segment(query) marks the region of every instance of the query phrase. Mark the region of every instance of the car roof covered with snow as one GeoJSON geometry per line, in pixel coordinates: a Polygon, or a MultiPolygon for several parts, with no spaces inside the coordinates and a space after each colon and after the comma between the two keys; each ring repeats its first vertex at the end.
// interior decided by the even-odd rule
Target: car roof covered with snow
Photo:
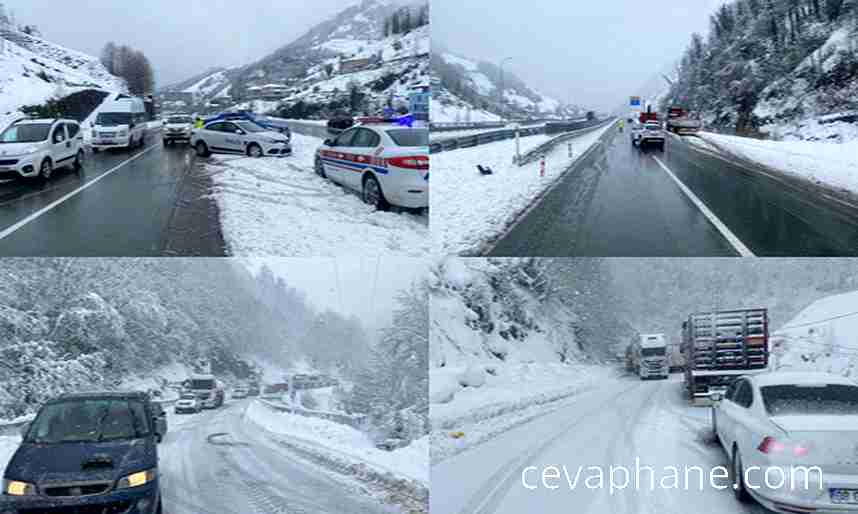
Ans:
{"type": "Polygon", "coordinates": [[[853,381],[848,378],[830,373],[818,372],[807,372],[792,371],[788,372],[778,372],[764,373],[750,377],[752,381],[761,387],[779,385],[822,385],[827,384],[850,385],[858,385],[853,381]]]}

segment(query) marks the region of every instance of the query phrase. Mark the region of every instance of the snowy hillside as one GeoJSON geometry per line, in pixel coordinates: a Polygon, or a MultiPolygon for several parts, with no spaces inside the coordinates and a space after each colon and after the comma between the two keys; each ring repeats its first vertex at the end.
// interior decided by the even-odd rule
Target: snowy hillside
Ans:
{"type": "Polygon", "coordinates": [[[804,370],[825,371],[852,377],[858,379],[858,311],[858,291],[831,296],[815,301],[773,334],[773,364],[776,369],[787,370],[795,369],[804,370]]]}
{"type": "Polygon", "coordinates": [[[336,15],[318,24],[294,41],[253,63],[228,69],[214,69],[169,87],[164,91],[193,93],[199,106],[218,98],[217,105],[209,105],[207,110],[246,109],[269,113],[280,112],[283,117],[300,118],[329,114],[336,110],[376,112],[388,103],[398,106],[407,105],[408,92],[411,87],[428,83],[429,28],[428,23],[427,5],[418,3],[410,6],[387,0],[365,0],[348,7],[336,15]],[[411,25],[398,26],[394,33],[390,22],[395,15],[411,25]],[[231,103],[223,104],[224,97],[231,97],[231,103]]]}
{"type": "Polygon", "coordinates": [[[696,34],[679,62],[677,79],[669,97],[693,110],[700,111],[708,125],[737,130],[739,134],[761,131],[783,139],[814,140],[844,142],[858,137],[855,97],[858,93],[858,48],[855,43],[858,32],[858,11],[853,2],[804,0],[774,0],[767,2],[752,0],[735,0],[720,7],[711,17],[711,33],[705,38],[696,34]]]}
{"type": "Polygon", "coordinates": [[[26,105],[44,104],[48,99],[63,97],[73,93],[87,89],[94,89],[109,92],[125,92],[127,88],[123,80],[109,74],[97,58],[60,46],[35,36],[16,31],[2,31],[0,35],[4,40],[3,45],[4,51],[0,53],[0,114],[17,110],[26,105]]]}
{"type": "Polygon", "coordinates": [[[530,87],[506,68],[503,72],[503,82],[504,98],[503,104],[498,100],[501,87],[500,69],[494,64],[482,62],[445,51],[433,53],[432,60],[432,73],[440,85],[433,93],[433,121],[491,121],[503,112],[509,116],[552,117],[572,116],[581,110],[573,106],[565,106],[561,102],[530,87]],[[436,119],[435,113],[440,114],[436,119]]]}

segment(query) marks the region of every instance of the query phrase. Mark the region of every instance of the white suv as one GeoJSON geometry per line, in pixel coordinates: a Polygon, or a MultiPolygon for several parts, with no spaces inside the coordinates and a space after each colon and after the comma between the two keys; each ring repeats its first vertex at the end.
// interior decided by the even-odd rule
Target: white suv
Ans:
{"type": "Polygon", "coordinates": [[[82,167],[84,157],[83,136],[79,123],[73,120],[63,119],[22,119],[7,127],[0,135],[0,175],[14,173],[22,177],[32,177],[39,176],[46,180],[50,178],[54,169],[71,164],[76,171],[82,167]]]}
{"type": "Polygon", "coordinates": [[[249,121],[212,121],[200,129],[195,129],[191,136],[191,145],[195,148],[197,155],[204,157],[212,153],[223,153],[245,155],[252,157],[291,155],[292,151],[289,137],[283,134],[265,129],[249,121]]]}

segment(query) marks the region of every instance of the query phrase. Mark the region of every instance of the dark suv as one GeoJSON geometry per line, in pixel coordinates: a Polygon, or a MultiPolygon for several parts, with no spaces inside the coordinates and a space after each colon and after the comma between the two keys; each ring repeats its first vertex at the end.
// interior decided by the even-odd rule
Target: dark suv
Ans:
{"type": "Polygon", "coordinates": [[[157,443],[163,435],[159,415],[164,410],[157,408],[143,391],[126,393],[93,393],[64,395],[43,405],[33,422],[22,428],[23,440],[5,470],[0,498],[0,514],[158,514],[162,512],[159,484],[157,443]]]}

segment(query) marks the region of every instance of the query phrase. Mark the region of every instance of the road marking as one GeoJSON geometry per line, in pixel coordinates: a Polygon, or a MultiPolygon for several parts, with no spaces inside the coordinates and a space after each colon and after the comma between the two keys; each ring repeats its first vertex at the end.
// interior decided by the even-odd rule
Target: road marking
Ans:
{"type": "Polygon", "coordinates": [[[159,147],[159,144],[154,144],[136,154],[95,178],[63,196],[50,204],[19,221],[0,232],[0,240],[4,239],[26,225],[42,216],[69,199],[75,196],[107,176],[113,173],[123,166],[137,159],[154,148],[159,147]]]}
{"type": "Polygon", "coordinates": [[[680,189],[703,214],[716,228],[742,257],[756,257],[753,253],[724,223],[687,187],[676,176],[657,156],[653,155],[652,157],[677,185],[680,189]]]}

